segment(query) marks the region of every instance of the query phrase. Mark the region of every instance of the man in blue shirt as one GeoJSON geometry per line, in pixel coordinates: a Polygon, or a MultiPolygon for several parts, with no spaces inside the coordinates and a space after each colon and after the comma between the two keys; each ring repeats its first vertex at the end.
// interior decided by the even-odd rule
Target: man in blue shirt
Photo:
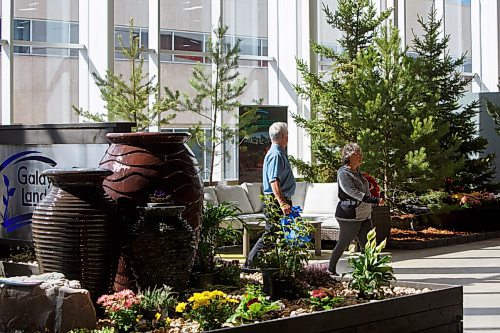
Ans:
{"type": "MultiPolygon", "coordinates": [[[[271,125],[269,129],[269,134],[272,144],[264,159],[263,168],[263,189],[264,195],[268,195],[273,197],[275,205],[280,207],[284,215],[291,214],[291,198],[295,192],[296,183],[285,149],[288,143],[288,131],[287,124],[283,122],[276,122],[271,125]]],[[[254,259],[258,256],[258,252],[264,247],[264,237],[270,233],[274,221],[267,219],[266,224],[265,231],[263,235],[257,242],[246,259],[245,266],[249,267],[252,266],[254,259]]],[[[266,209],[264,206],[264,211],[267,218],[266,209]]]]}

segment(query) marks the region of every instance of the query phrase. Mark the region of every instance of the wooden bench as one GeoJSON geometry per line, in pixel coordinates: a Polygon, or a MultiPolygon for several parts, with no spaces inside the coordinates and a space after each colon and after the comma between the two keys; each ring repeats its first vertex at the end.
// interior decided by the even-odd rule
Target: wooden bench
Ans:
{"type": "MultiPolygon", "coordinates": [[[[244,228],[243,235],[243,254],[246,258],[251,249],[250,246],[250,234],[251,236],[250,230],[255,231],[260,231],[265,229],[265,221],[257,221],[253,222],[246,222],[247,228],[244,228]]],[[[313,236],[314,240],[315,248],[315,256],[321,256],[321,223],[323,222],[317,221],[308,221],[314,228],[313,236]]]]}

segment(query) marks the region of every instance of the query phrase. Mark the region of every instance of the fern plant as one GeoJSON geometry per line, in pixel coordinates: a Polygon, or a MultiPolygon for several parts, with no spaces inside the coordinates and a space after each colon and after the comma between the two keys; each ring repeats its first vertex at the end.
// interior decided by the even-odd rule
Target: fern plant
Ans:
{"type": "Polygon", "coordinates": [[[200,235],[200,240],[198,246],[197,262],[199,270],[203,273],[211,273],[215,271],[215,258],[217,248],[227,241],[235,241],[241,238],[241,231],[233,228],[230,222],[240,222],[245,228],[245,222],[238,216],[241,212],[234,202],[229,202],[225,201],[216,205],[208,203],[203,207],[201,228],[200,235]]]}
{"type": "Polygon", "coordinates": [[[349,287],[359,291],[359,295],[363,298],[369,298],[373,295],[380,292],[380,287],[390,285],[391,281],[396,280],[393,269],[391,265],[391,257],[388,255],[381,255],[381,251],[386,247],[386,239],[377,245],[376,238],[376,233],[375,228],[368,232],[367,237],[368,240],[363,250],[360,255],[349,258],[348,263],[353,270],[352,274],[352,278],[349,282],[349,287]]]}

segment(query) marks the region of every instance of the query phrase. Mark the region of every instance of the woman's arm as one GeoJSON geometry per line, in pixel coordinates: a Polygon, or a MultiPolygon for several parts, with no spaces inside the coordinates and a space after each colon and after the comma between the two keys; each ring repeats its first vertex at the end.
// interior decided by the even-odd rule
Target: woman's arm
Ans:
{"type": "Polygon", "coordinates": [[[344,192],[351,197],[359,201],[378,204],[379,202],[379,198],[370,195],[365,193],[362,189],[357,189],[356,183],[351,174],[347,172],[340,172],[338,175],[338,179],[339,185],[344,192]]]}

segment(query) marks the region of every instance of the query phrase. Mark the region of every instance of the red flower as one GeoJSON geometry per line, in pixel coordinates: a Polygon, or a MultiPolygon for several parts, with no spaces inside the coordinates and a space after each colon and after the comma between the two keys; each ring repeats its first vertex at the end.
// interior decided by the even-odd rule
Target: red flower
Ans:
{"type": "Polygon", "coordinates": [[[367,173],[363,173],[363,175],[367,180],[369,184],[369,187],[371,195],[375,197],[379,197],[380,195],[380,188],[376,181],[372,176],[367,173]]]}
{"type": "Polygon", "coordinates": [[[320,289],[315,289],[317,290],[314,290],[310,292],[312,297],[318,298],[320,299],[325,297],[328,296],[324,291],[320,289]]]}

